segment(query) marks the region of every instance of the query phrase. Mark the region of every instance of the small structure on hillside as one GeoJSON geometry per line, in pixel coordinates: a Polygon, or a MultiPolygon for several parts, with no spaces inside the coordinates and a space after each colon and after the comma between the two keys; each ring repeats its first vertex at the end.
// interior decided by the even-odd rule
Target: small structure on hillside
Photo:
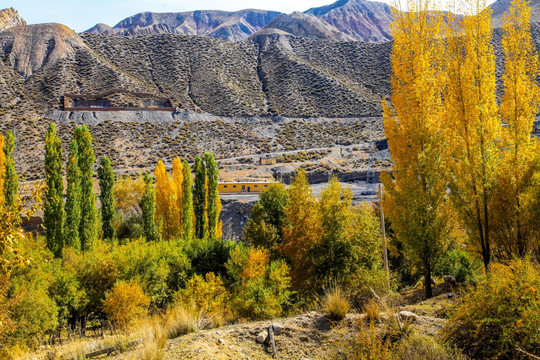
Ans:
{"type": "Polygon", "coordinates": [[[218,192],[226,194],[227,193],[258,193],[268,188],[272,183],[266,182],[229,182],[225,183],[218,183],[218,192]]]}
{"type": "Polygon", "coordinates": [[[275,165],[277,162],[276,157],[268,155],[266,155],[260,158],[260,165],[275,165]]]}
{"type": "Polygon", "coordinates": [[[169,98],[157,96],[149,93],[140,93],[119,89],[112,90],[98,94],[75,94],[65,93],[63,99],[63,110],[66,111],[167,111],[172,112],[176,110],[169,98]]]}

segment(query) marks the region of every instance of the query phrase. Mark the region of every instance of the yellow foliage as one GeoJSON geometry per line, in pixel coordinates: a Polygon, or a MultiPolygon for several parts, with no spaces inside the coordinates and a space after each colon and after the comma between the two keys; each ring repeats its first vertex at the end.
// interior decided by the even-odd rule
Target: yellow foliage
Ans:
{"type": "Polygon", "coordinates": [[[222,279],[213,273],[207,273],[205,277],[195,274],[187,283],[185,289],[180,290],[177,296],[179,303],[182,307],[187,309],[191,307],[200,311],[212,321],[216,325],[220,325],[230,315],[229,304],[230,296],[223,283],[222,279]]]}
{"type": "Polygon", "coordinates": [[[156,180],[156,221],[162,225],[162,239],[169,240],[175,238],[179,233],[181,229],[179,226],[180,217],[178,207],[178,197],[176,191],[177,188],[166,169],[163,162],[159,161],[154,171],[154,175],[156,180]]]}
{"type": "Polygon", "coordinates": [[[135,280],[125,283],[117,283],[112,290],[112,291],[107,294],[104,304],[104,308],[111,321],[121,330],[126,330],[137,320],[146,315],[150,304],[150,297],[144,293],[141,285],[135,280]]]}
{"type": "Polygon", "coordinates": [[[247,261],[246,265],[240,276],[243,281],[247,281],[251,279],[255,279],[265,274],[267,266],[269,262],[269,254],[267,250],[259,248],[251,248],[248,252],[247,261]]]}
{"type": "Polygon", "coordinates": [[[128,177],[122,177],[118,179],[113,188],[113,192],[115,207],[123,212],[124,214],[139,213],[139,206],[144,192],[145,184],[142,176],[139,176],[135,179],[128,177]]]}

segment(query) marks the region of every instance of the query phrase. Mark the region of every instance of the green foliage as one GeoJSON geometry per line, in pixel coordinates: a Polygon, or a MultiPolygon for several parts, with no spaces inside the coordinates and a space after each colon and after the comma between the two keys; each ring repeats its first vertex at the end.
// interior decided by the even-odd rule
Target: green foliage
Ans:
{"type": "Polygon", "coordinates": [[[481,283],[473,290],[462,298],[451,315],[449,321],[444,329],[445,338],[453,344],[462,349],[464,353],[473,359],[525,359],[529,358],[517,349],[521,349],[536,356],[540,356],[540,339],[537,332],[540,327],[540,269],[537,265],[526,259],[519,259],[511,262],[507,265],[497,264],[491,264],[489,278],[481,283]]]}
{"type": "Polygon", "coordinates": [[[47,247],[54,253],[56,257],[60,257],[64,246],[63,230],[64,216],[63,208],[64,200],[64,192],[62,172],[62,147],[61,142],[56,133],[56,128],[54,122],[48,128],[45,141],[45,175],[47,188],[46,190],[43,208],[44,212],[43,219],[46,232],[47,247]]]}
{"type": "Polygon", "coordinates": [[[195,218],[195,236],[198,240],[207,237],[208,232],[208,228],[207,226],[208,222],[206,210],[207,209],[206,194],[206,170],[205,165],[199,155],[195,159],[194,169],[195,173],[195,178],[193,192],[193,203],[195,218]]]}
{"type": "Polygon", "coordinates": [[[115,232],[113,222],[116,213],[114,204],[113,191],[115,180],[114,173],[110,161],[106,156],[101,158],[101,165],[98,172],[100,191],[101,213],[103,236],[104,239],[113,239],[115,236],[115,232]]]}
{"type": "Polygon", "coordinates": [[[285,207],[289,205],[289,200],[286,189],[285,184],[272,184],[260,194],[259,199],[254,206],[252,211],[251,218],[249,219],[244,231],[244,235],[248,243],[254,246],[259,246],[268,249],[273,259],[278,258],[279,252],[279,247],[282,243],[283,237],[282,229],[285,221],[285,207]]]}
{"type": "Polygon", "coordinates": [[[145,185],[145,189],[142,197],[140,206],[142,210],[143,226],[143,234],[147,242],[148,241],[159,241],[159,234],[155,223],[156,203],[156,194],[154,185],[152,183],[152,179],[147,173],[144,176],[145,185]]]}
{"type": "Polygon", "coordinates": [[[81,216],[81,195],[80,181],[81,175],[78,163],[79,163],[78,147],[76,139],[70,143],[70,152],[67,164],[66,174],[67,180],[67,188],[65,209],[66,217],[64,230],[65,242],[65,246],[71,247],[77,251],[81,249],[79,234],[79,227],[81,216]]]}
{"type": "Polygon", "coordinates": [[[182,231],[183,239],[188,241],[192,239],[194,230],[193,221],[194,214],[193,205],[193,199],[192,188],[193,184],[191,172],[191,167],[187,161],[183,161],[183,165],[182,170],[183,174],[182,193],[182,214],[183,218],[182,223],[183,229],[182,231]]]}
{"type": "Polygon", "coordinates": [[[203,239],[187,242],[185,246],[187,255],[190,259],[193,273],[201,275],[211,272],[223,278],[226,276],[227,272],[225,264],[226,264],[230,257],[230,252],[234,249],[236,245],[233,241],[229,241],[218,239],[203,239]]]}
{"type": "Polygon", "coordinates": [[[4,202],[6,206],[11,207],[18,205],[19,187],[19,177],[16,171],[15,166],[15,162],[13,156],[13,152],[15,148],[15,140],[14,135],[11,130],[7,135],[4,150],[5,155],[5,159],[4,190],[4,202]]]}
{"type": "Polygon", "coordinates": [[[88,251],[95,243],[97,239],[97,220],[96,197],[93,191],[93,179],[95,159],[94,151],[92,143],[92,137],[85,124],[76,128],[74,132],[74,138],[77,142],[78,148],[78,164],[80,171],[80,187],[81,191],[80,204],[81,214],[79,226],[79,236],[82,251],[88,251]]]}
{"type": "Polygon", "coordinates": [[[217,230],[219,221],[218,202],[219,202],[218,185],[219,173],[216,161],[212,153],[205,153],[204,156],[206,166],[207,196],[207,206],[208,228],[208,236],[211,238],[217,238],[217,230]]]}
{"type": "Polygon", "coordinates": [[[289,269],[285,262],[280,260],[269,263],[269,253],[263,249],[248,249],[239,244],[231,253],[231,257],[226,265],[228,273],[231,278],[233,295],[232,304],[234,310],[241,316],[254,319],[270,318],[280,316],[289,304],[292,293],[290,289],[291,279],[289,275],[289,269]]]}
{"type": "Polygon", "coordinates": [[[477,282],[482,266],[481,262],[466,251],[457,249],[454,249],[445,254],[445,256],[441,259],[435,272],[435,275],[441,276],[448,275],[454,276],[457,282],[464,283],[474,284],[477,282]]]}

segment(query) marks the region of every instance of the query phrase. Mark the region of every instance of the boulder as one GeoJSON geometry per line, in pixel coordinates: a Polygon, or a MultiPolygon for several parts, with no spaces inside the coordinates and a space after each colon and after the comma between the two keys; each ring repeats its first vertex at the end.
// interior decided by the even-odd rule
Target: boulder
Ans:
{"type": "Polygon", "coordinates": [[[275,335],[279,335],[284,329],[284,326],[280,324],[273,324],[272,327],[273,327],[273,331],[275,335]]]}
{"type": "Polygon", "coordinates": [[[267,331],[265,330],[259,333],[256,338],[257,343],[262,344],[264,344],[266,342],[268,335],[267,331]]]}
{"type": "Polygon", "coordinates": [[[456,280],[455,277],[448,275],[446,275],[443,277],[445,285],[454,286],[458,285],[456,280]]]}
{"type": "Polygon", "coordinates": [[[399,317],[400,321],[417,322],[419,322],[420,318],[415,314],[411,312],[407,311],[402,311],[399,313],[399,317]]]}

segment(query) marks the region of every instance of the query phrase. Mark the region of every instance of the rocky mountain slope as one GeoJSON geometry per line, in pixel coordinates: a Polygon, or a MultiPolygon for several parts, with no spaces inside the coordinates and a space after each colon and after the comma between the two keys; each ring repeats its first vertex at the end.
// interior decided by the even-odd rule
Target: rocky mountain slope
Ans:
{"type": "Polygon", "coordinates": [[[343,33],[333,26],[315,16],[298,12],[294,12],[291,14],[284,14],[279,16],[266,26],[266,28],[283,30],[288,33],[297,36],[330,40],[343,41],[353,41],[354,38],[343,33]]]}
{"type": "Polygon", "coordinates": [[[164,33],[186,35],[203,35],[230,41],[237,41],[245,38],[263,28],[282,13],[272,11],[247,9],[235,12],[216,11],[210,10],[175,13],[159,13],[145,12],[126,18],[112,28],[104,24],[98,24],[85,32],[95,34],[140,35],[151,35],[164,33]]]}
{"type": "MultiPolygon", "coordinates": [[[[497,28],[502,27],[502,18],[504,14],[511,6],[512,0],[498,0],[490,6],[493,12],[492,15],[492,27],[497,28]]],[[[540,22],[540,0],[530,0],[531,12],[531,22],[536,22],[534,23],[540,22]]]]}
{"type": "Polygon", "coordinates": [[[18,13],[15,9],[11,8],[6,8],[8,9],[0,10],[0,32],[8,29],[14,27],[21,26],[25,26],[26,22],[18,13]]]}
{"type": "Polygon", "coordinates": [[[328,23],[332,25],[339,30],[357,40],[378,42],[390,40],[392,37],[390,33],[390,24],[393,19],[389,5],[379,2],[360,0],[339,0],[331,5],[309,9],[306,13],[316,16],[328,23]]]}

